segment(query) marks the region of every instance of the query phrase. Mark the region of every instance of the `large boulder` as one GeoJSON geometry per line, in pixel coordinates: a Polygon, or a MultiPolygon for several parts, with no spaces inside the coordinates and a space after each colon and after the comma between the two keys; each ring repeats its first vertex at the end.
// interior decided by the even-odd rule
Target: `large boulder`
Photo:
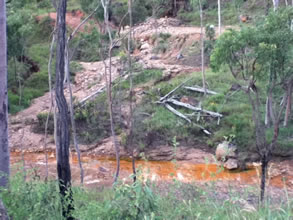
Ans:
{"type": "Polygon", "coordinates": [[[223,166],[225,166],[223,167],[229,170],[237,169],[238,167],[238,163],[237,159],[229,158],[224,164],[223,166]]]}
{"type": "Polygon", "coordinates": [[[237,147],[226,141],[224,141],[217,146],[216,151],[216,159],[219,161],[225,162],[226,161],[230,158],[231,158],[235,159],[237,156],[237,147]]]}

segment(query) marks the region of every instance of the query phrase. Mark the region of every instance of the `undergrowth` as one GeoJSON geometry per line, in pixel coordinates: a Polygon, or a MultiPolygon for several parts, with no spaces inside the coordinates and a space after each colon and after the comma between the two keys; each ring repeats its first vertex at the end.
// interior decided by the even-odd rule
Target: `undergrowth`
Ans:
{"type": "MultiPolygon", "coordinates": [[[[293,202],[288,196],[280,197],[276,200],[268,199],[263,206],[258,206],[256,200],[257,196],[251,188],[245,190],[239,189],[235,191],[232,187],[226,194],[219,191],[215,185],[209,184],[203,187],[196,186],[194,183],[188,184],[176,181],[163,183],[150,182],[138,174],[138,178],[136,183],[127,183],[119,182],[112,188],[89,189],[77,186],[72,188],[74,203],[73,217],[82,220],[92,220],[96,219],[107,220],[126,219],[163,220],[172,219],[176,220],[183,219],[189,220],[200,219],[237,220],[242,219],[250,220],[265,219],[269,220],[278,219],[290,220],[293,216],[292,210],[293,202]]],[[[43,182],[35,178],[23,182],[23,174],[20,173],[11,178],[10,187],[7,191],[4,189],[0,191],[0,195],[8,211],[8,213],[14,220],[33,219],[50,219],[55,220],[62,219],[61,202],[58,192],[58,186],[56,181],[43,182]]]]}

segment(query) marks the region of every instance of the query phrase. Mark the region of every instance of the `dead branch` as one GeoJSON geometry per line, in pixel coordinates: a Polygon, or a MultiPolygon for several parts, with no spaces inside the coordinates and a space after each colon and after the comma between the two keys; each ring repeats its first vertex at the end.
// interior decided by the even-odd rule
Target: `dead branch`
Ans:
{"type": "Polygon", "coordinates": [[[80,101],[78,105],[79,107],[83,107],[86,103],[87,101],[93,98],[97,95],[103,92],[105,88],[105,86],[102,87],[98,89],[98,90],[86,97],[80,101]]]}
{"type": "Polygon", "coordinates": [[[162,102],[177,90],[183,86],[184,84],[190,80],[190,78],[189,78],[183,82],[175,88],[172,90],[167,94],[163,97],[160,98],[160,102],[162,102]]]}
{"type": "MultiPolygon", "coordinates": [[[[195,87],[184,86],[183,88],[187,89],[188,90],[196,92],[205,93],[205,92],[204,88],[198,87],[197,86],[195,87]]],[[[206,89],[206,94],[216,95],[219,94],[219,93],[206,89]]]]}
{"type": "Polygon", "coordinates": [[[213,117],[223,117],[223,115],[219,113],[206,110],[203,109],[198,107],[195,107],[187,103],[184,103],[176,100],[172,98],[168,99],[167,98],[166,102],[171,103],[175,105],[179,106],[192,110],[197,111],[208,114],[209,115],[213,117]]]}
{"type": "Polygon", "coordinates": [[[165,104],[165,107],[170,111],[179,117],[189,122],[190,123],[191,123],[202,130],[203,130],[204,133],[208,135],[212,134],[202,126],[191,122],[191,120],[185,115],[178,111],[168,104],[165,104]]]}
{"type": "Polygon", "coordinates": [[[178,111],[168,104],[165,104],[165,107],[173,113],[181,118],[182,118],[190,123],[191,123],[191,120],[186,116],[180,112],[178,111]]]}

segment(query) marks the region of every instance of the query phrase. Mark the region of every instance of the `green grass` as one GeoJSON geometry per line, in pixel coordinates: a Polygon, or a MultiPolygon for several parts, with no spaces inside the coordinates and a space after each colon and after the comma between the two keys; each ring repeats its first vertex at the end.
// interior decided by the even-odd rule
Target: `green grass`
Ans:
{"type": "MultiPolygon", "coordinates": [[[[159,183],[143,182],[142,176],[138,176],[138,181],[134,184],[117,183],[114,188],[87,189],[77,186],[72,188],[74,203],[74,209],[72,213],[75,219],[85,220],[104,219],[102,220],[130,219],[139,219],[162,220],[170,219],[174,220],[178,220],[182,219],[191,220],[197,219],[201,220],[210,219],[220,220],[224,219],[231,220],[245,219],[252,220],[265,219],[270,220],[281,219],[288,220],[292,219],[293,215],[292,211],[293,203],[292,199],[285,196],[287,191],[282,192],[284,196],[280,195],[276,200],[268,199],[262,207],[257,205],[258,192],[250,186],[244,189],[229,187],[226,193],[218,190],[213,183],[200,187],[193,183],[189,184],[181,183],[177,181],[159,183]]],[[[11,179],[9,190],[1,190],[0,195],[7,209],[10,216],[15,220],[30,219],[34,220],[43,219],[59,220],[63,219],[61,211],[61,201],[58,192],[58,186],[56,181],[50,181],[45,183],[35,178],[23,182],[23,174],[18,174],[11,179]]]]}
{"type": "MultiPolygon", "coordinates": [[[[202,108],[223,114],[223,117],[218,125],[217,119],[206,117],[202,117],[197,121],[197,115],[189,118],[194,122],[191,124],[176,116],[163,106],[155,103],[161,97],[165,95],[177,86],[188,79],[187,85],[192,86],[196,85],[201,87],[202,83],[201,73],[196,72],[191,75],[181,75],[166,82],[162,82],[152,87],[146,87],[146,94],[140,104],[135,110],[134,129],[136,145],[142,143],[147,146],[162,144],[170,144],[173,137],[176,136],[179,142],[184,145],[191,146],[206,145],[213,147],[224,140],[224,136],[235,135],[235,141],[240,151],[249,151],[255,148],[254,124],[252,118],[251,106],[248,99],[247,95],[241,91],[235,92],[230,90],[232,84],[238,83],[227,69],[223,69],[220,73],[215,73],[207,69],[206,74],[206,80],[208,84],[208,88],[219,93],[218,95],[209,95],[205,97],[201,94],[188,91],[182,88],[178,89],[173,95],[179,99],[184,96],[186,96],[202,102],[202,108]],[[213,133],[209,136],[205,135],[196,125],[197,123],[213,133]]],[[[283,152],[292,152],[292,147],[290,143],[292,139],[292,122],[287,128],[281,128],[277,149],[277,151],[283,152]]],[[[186,109],[173,106],[182,113],[188,114],[193,112],[186,109]]],[[[272,136],[274,128],[270,128],[268,133],[269,141],[272,136]]],[[[263,111],[264,112],[265,97],[261,96],[263,111]]]]}

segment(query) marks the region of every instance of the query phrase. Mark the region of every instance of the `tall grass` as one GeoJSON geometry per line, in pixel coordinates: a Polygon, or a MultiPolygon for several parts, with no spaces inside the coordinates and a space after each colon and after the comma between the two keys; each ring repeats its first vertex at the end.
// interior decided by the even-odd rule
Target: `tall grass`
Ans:
{"type": "MultiPolygon", "coordinates": [[[[285,189],[278,196],[268,200],[263,206],[259,207],[257,203],[257,193],[251,188],[243,189],[237,186],[229,188],[222,184],[201,184],[201,186],[195,183],[187,184],[176,181],[170,182],[153,183],[139,176],[137,182],[133,184],[120,182],[113,188],[109,188],[89,189],[81,187],[73,187],[74,205],[73,215],[76,219],[87,220],[101,219],[105,220],[128,219],[147,219],[151,220],[184,219],[190,220],[199,219],[216,219],[221,220],[226,219],[230,220],[247,219],[255,220],[260,219],[287,219],[289,220],[293,218],[293,201],[288,195],[285,189]]],[[[37,179],[32,179],[24,183],[22,174],[17,174],[11,180],[9,190],[1,190],[0,195],[7,209],[9,214],[14,220],[33,219],[62,219],[61,205],[59,196],[57,183],[53,181],[45,183],[37,179]]]]}

